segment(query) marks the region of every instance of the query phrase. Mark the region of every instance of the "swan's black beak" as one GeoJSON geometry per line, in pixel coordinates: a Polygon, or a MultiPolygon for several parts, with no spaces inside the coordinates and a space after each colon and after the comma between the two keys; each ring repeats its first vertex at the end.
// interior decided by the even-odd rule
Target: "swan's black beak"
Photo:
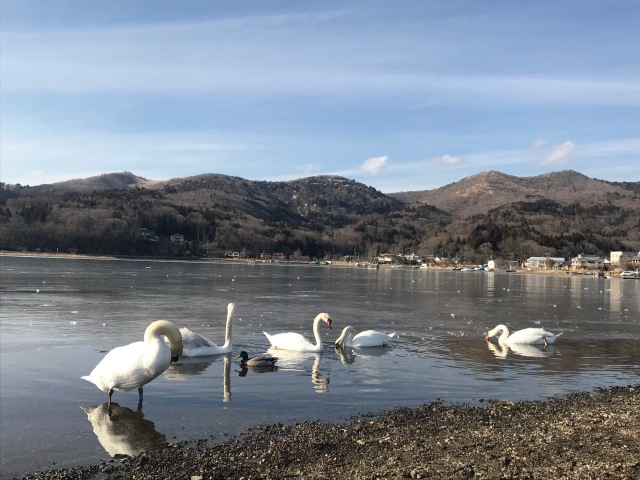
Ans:
{"type": "Polygon", "coordinates": [[[176,355],[171,357],[171,363],[177,362],[179,358],[179,355],[176,355]]]}
{"type": "Polygon", "coordinates": [[[333,328],[332,327],[332,321],[333,320],[329,319],[327,321],[329,329],[333,328]]]}

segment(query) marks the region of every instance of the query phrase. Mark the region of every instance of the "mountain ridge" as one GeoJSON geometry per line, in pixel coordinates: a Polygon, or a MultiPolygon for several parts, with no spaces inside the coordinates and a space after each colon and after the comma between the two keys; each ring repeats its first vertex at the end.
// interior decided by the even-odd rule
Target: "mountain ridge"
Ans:
{"type": "Polygon", "coordinates": [[[128,171],[33,187],[0,184],[0,248],[83,251],[91,253],[180,256],[208,250],[234,250],[255,254],[265,251],[295,252],[303,256],[316,258],[338,253],[374,256],[382,252],[391,251],[474,257],[498,256],[505,252],[521,255],[551,253],[566,255],[640,249],[640,182],[609,182],[590,178],[578,172],[569,170],[530,177],[518,177],[495,171],[481,172],[436,189],[385,194],[370,186],[339,176],[314,176],[279,182],[252,180],[219,174],[206,174],[162,180],[147,180],[128,171]],[[161,242],[148,244],[137,233],[142,228],[156,232],[161,242]],[[167,239],[177,232],[186,237],[184,246],[173,245],[167,239]]]}

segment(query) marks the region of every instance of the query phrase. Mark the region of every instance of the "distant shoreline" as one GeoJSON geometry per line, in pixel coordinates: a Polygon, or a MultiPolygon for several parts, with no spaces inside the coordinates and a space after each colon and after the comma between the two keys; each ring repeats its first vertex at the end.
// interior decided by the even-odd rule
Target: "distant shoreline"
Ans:
{"type": "MultiPolygon", "coordinates": [[[[309,261],[280,261],[274,262],[266,260],[245,259],[173,257],[143,256],[132,256],[64,253],[42,252],[20,252],[0,250],[0,256],[15,257],[30,257],[76,259],[113,260],[184,261],[198,263],[251,264],[262,265],[289,265],[351,268],[366,269],[366,267],[352,262],[336,261],[322,265],[315,265],[309,261]]],[[[561,275],[592,276],[584,272],[574,272],[565,270],[527,269],[519,269],[511,272],[496,270],[486,270],[485,273],[505,273],[547,275],[561,275]]],[[[425,270],[444,271],[452,271],[452,267],[432,266],[425,270]]],[[[397,264],[379,264],[379,268],[388,269],[398,268],[397,264]]],[[[615,272],[607,272],[607,278],[619,278],[619,274],[615,272]]],[[[420,269],[415,267],[402,266],[398,269],[420,269]]]]}

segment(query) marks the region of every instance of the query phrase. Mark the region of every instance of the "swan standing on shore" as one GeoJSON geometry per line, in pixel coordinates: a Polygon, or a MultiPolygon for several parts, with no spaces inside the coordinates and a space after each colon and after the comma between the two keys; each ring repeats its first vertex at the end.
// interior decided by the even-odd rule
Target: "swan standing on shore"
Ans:
{"type": "Polygon", "coordinates": [[[190,357],[207,356],[231,353],[233,347],[232,334],[232,326],[235,304],[229,303],[227,307],[227,316],[225,336],[225,342],[221,347],[204,336],[185,327],[181,327],[180,331],[183,341],[183,356],[190,357]]]}
{"type": "Polygon", "coordinates": [[[510,334],[508,327],[502,324],[497,326],[486,334],[485,340],[489,341],[490,338],[495,336],[502,332],[498,339],[499,343],[514,344],[526,344],[531,345],[538,344],[542,344],[546,347],[547,345],[554,344],[557,338],[557,337],[562,334],[556,335],[541,328],[528,328],[520,330],[510,334]]]}
{"type": "Polygon", "coordinates": [[[145,331],[144,340],[115,348],[109,352],[93,370],[89,375],[81,378],[95,384],[99,389],[108,393],[110,406],[113,391],[128,391],[134,388],[138,388],[139,398],[139,407],[142,403],[143,395],[142,386],[152,381],[167,369],[172,361],[176,361],[182,353],[183,346],[182,337],[177,326],[171,322],[164,320],[157,320],[149,325],[145,331]],[[161,336],[166,336],[169,342],[168,346],[161,336]]]}
{"type": "Polygon", "coordinates": [[[290,350],[310,352],[322,352],[323,346],[318,329],[321,321],[326,322],[330,330],[331,329],[332,321],[328,313],[320,313],[315,318],[313,324],[313,332],[316,343],[314,344],[298,333],[293,332],[289,332],[273,335],[263,332],[273,347],[286,350],[290,350]]]}
{"type": "Polygon", "coordinates": [[[343,329],[341,336],[335,341],[335,347],[350,347],[354,348],[373,347],[378,347],[388,345],[391,340],[395,335],[395,333],[389,334],[373,330],[366,330],[356,335],[356,331],[353,326],[348,326],[343,329]]]}

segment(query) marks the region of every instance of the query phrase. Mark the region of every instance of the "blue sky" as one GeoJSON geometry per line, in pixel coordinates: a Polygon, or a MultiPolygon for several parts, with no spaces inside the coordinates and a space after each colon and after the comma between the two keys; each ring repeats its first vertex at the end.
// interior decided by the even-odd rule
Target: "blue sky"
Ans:
{"type": "Polygon", "coordinates": [[[435,188],[490,169],[525,177],[571,168],[596,179],[640,181],[640,0],[513,1],[433,0],[314,2],[309,1],[39,0],[1,0],[0,15],[0,182],[35,185],[125,170],[155,180],[216,172],[256,180],[286,180],[327,173],[346,176],[387,193],[435,188]]]}

